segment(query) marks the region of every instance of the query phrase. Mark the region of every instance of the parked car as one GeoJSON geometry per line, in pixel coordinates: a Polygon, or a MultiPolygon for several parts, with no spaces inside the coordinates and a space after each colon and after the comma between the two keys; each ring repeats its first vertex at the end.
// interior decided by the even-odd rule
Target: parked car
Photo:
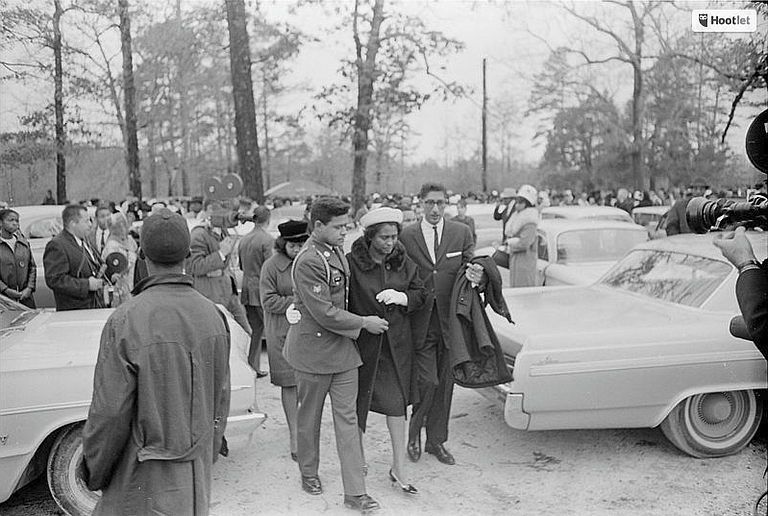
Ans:
{"type": "Polygon", "coordinates": [[[666,237],[665,225],[660,228],[660,222],[666,219],[666,215],[671,206],[648,206],[646,207],[638,207],[633,210],[632,216],[635,223],[645,227],[651,239],[666,237]]]}
{"type": "MultiPolygon", "coordinates": [[[[109,309],[56,312],[49,309],[30,310],[0,294],[0,503],[45,471],[53,498],[69,516],[90,515],[99,495],[88,490],[76,473],[82,458],[82,431],[88,412],[93,385],[93,378],[102,328],[113,310],[109,309]]],[[[230,436],[250,433],[263,422],[263,415],[247,412],[253,400],[253,372],[247,364],[247,349],[251,339],[227,312],[232,339],[230,363],[231,387],[231,404],[226,433],[230,436]]]]}
{"type": "Polygon", "coordinates": [[[608,206],[552,206],[541,209],[541,216],[542,220],[549,219],[575,219],[585,218],[590,219],[611,220],[623,222],[635,223],[629,213],[619,208],[608,206]]]}
{"type": "Polygon", "coordinates": [[[647,234],[644,228],[636,224],[606,220],[588,219],[548,219],[542,220],[537,230],[538,253],[537,266],[537,285],[555,286],[560,285],[584,285],[592,283],[635,246],[648,240],[647,234]]]}
{"type": "MultiPolygon", "coordinates": [[[[667,438],[682,451],[696,457],[716,457],[736,453],[749,443],[759,427],[763,411],[762,397],[767,386],[766,362],[752,342],[734,337],[729,332],[731,317],[740,314],[734,291],[737,271],[712,244],[712,235],[685,234],[648,242],[635,247],[597,282],[587,286],[517,289],[505,290],[505,298],[515,325],[487,309],[514,380],[484,392],[503,399],[505,421],[513,428],[525,430],[645,427],[660,427],[667,438]]],[[[760,261],[766,257],[768,233],[747,232],[760,261]]]]}

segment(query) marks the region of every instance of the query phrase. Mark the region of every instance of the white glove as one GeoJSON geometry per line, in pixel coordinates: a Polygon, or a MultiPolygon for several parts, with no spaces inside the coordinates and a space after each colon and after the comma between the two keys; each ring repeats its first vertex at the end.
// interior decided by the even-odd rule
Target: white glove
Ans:
{"type": "Polygon", "coordinates": [[[402,292],[391,289],[386,289],[376,294],[376,300],[386,305],[395,304],[403,306],[408,306],[408,299],[406,294],[402,292]]]}
{"type": "Polygon", "coordinates": [[[286,318],[291,325],[296,324],[300,322],[301,318],[301,312],[295,308],[294,303],[291,303],[285,312],[286,318]]]}
{"type": "Polygon", "coordinates": [[[520,238],[518,237],[512,237],[507,240],[507,248],[508,252],[513,252],[514,248],[514,246],[517,246],[520,242],[520,238]]]}

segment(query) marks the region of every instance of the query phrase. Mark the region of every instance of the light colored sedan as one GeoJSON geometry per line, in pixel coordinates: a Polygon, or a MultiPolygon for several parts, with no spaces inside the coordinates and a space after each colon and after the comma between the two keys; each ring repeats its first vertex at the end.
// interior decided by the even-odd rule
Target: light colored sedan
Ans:
{"type": "MultiPolygon", "coordinates": [[[[751,341],[739,339],[729,334],[730,319],[740,313],[734,292],[737,271],[712,244],[712,235],[685,234],[647,242],[636,247],[593,285],[505,290],[505,298],[515,325],[487,309],[514,380],[484,393],[501,396],[507,425],[522,430],[659,427],[677,448],[695,457],[715,457],[736,453],[749,443],[760,425],[763,409],[761,395],[768,386],[765,360],[751,341]]],[[[759,260],[767,257],[768,233],[747,232],[759,260]]]]}
{"type": "Polygon", "coordinates": [[[608,220],[590,219],[546,219],[541,221],[537,231],[537,285],[553,286],[562,285],[586,285],[595,281],[630,250],[637,245],[648,240],[647,232],[640,225],[608,220]]]}
{"type": "MultiPolygon", "coordinates": [[[[90,514],[99,496],[88,490],[76,474],[82,455],[82,431],[88,412],[93,385],[93,377],[102,328],[113,309],[56,312],[51,310],[31,310],[0,295],[0,503],[46,470],[52,496],[65,512],[72,516],[90,514]]],[[[232,337],[230,364],[231,384],[231,405],[226,432],[228,436],[251,433],[263,422],[263,415],[248,412],[248,408],[253,401],[254,373],[247,364],[247,348],[251,337],[227,314],[232,337]]]]}

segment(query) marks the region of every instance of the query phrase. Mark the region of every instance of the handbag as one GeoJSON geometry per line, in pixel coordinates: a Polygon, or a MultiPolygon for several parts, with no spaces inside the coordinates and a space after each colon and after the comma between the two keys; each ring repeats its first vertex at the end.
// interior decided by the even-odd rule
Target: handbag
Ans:
{"type": "Polygon", "coordinates": [[[505,269],[509,269],[509,254],[502,245],[496,248],[491,257],[493,259],[497,266],[505,269]]]}

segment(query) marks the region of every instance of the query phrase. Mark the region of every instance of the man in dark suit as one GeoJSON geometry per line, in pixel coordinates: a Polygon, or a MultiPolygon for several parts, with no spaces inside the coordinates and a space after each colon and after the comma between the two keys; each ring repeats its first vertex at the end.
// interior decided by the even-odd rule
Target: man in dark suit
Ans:
{"type": "Polygon", "coordinates": [[[98,255],[101,256],[110,234],[111,213],[112,213],[108,205],[99,205],[96,209],[95,215],[96,217],[96,223],[86,236],[91,249],[95,250],[98,255]]]}
{"type": "Polygon", "coordinates": [[[102,292],[103,284],[101,277],[103,273],[103,262],[97,252],[91,248],[87,240],[91,225],[86,208],[80,205],[68,205],[63,209],[62,218],[64,229],[46,244],[43,258],[46,284],[53,292],[57,311],[99,308],[105,307],[102,292]]]}
{"type": "MultiPolygon", "coordinates": [[[[413,405],[407,450],[411,461],[418,461],[421,455],[421,427],[426,425],[426,436],[425,451],[436,456],[442,462],[450,465],[455,463],[454,457],[445,449],[444,444],[448,437],[448,427],[453,389],[453,373],[451,367],[449,353],[445,340],[449,335],[449,307],[453,286],[457,275],[472,258],[474,250],[472,235],[468,226],[444,218],[444,212],[447,201],[445,187],[439,184],[429,183],[422,186],[421,195],[424,217],[420,223],[403,228],[400,239],[419,268],[419,273],[427,288],[427,299],[423,308],[413,313],[411,321],[415,346],[418,396],[418,402],[413,405]]],[[[478,285],[483,277],[482,267],[473,265],[466,269],[467,279],[478,285]]]]}
{"type": "Polygon", "coordinates": [[[283,354],[295,371],[299,402],[297,427],[297,453],[303,488],[309,494],[318,495],[322,493],[322,486],[318,475],[320,429],[324,402],[330,393],[332,405],[334,428],[341,469],[345,506],[366,512],[378,508],[379,504],[366,493],[365,473],[357,420],[358,369],[362,362],[354,341],[363,329],[377,336],[387,330],[387,321],[376,316],[360,316],[347,311],[349,276],[349,265],[341,248],[344,241],[349,206],[338,198],[323,197],[312,203],[311,216],[312,235],[294,260],[292,274],[295,305],[301,316],[299,323],[291,326],[287,334],[283,354]]]}
{"type": "Polygon", "coordinates": [[[247,318],[252,330],[248,361],[259,377],[265,376],[260,367],[260,357],[262,349],[262,340],[264,328],[264,320],[260,297],[259,285],[261,268],[264,262],[272,255],[275,239],[265,231],[270,219],[270,210],[264,206],[257,206],[253,213],[254,229],[242,238],[238,247],[239,267],[243,271],[241,293],[241,302],[245,308],[247,318]]]}

